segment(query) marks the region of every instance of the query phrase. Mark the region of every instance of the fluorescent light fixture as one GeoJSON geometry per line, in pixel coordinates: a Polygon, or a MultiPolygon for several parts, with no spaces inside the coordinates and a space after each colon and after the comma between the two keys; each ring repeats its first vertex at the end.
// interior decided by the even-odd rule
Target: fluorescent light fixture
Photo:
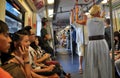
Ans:
{"type": "Polygon", "coordinates": [[[53,9],[48,9],[48,15],[51,19],[53,16],[53,9]]]}
{"type": "Polygon", "coordinates": [[[47,0],[48,4],[54,4],[54,0],[47,0]]]}
{"type": "Polygon", "coordinates": [[[104,0],[100,3],[105,4],[109,1],[105,0],[104,0]]]}

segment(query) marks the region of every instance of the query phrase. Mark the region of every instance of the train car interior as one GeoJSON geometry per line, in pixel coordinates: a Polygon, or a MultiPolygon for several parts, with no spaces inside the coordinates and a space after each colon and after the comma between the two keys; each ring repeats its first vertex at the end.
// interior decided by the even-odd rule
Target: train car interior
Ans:
{"type": "MultiPolygon", "coordinates": [[[[0,0],[0,35],[7,30],[2,28],[3,23],[8,26],[9,35],[12,41],[9,42],[11,45],[7,55],[3,53],[3,49],[1,48],[5,41],[2,41],[2,37],[0,37],[0,50],[0,69],[2,68],[6,71],[4,66],[10,62],[15,62],[14,59],[17,58],[17,64],[20,62],[22,70],[24,71],[24,77],[20,76],[20,77],[25,78],[78,78],[120,78],[120,46],[119,42],[120,38],[120,0],[0,0]],[[27,39],[29,36],[29,41],[24,42],[24,37],[27,33],[27,39]],[[59,68],[60,71],[53,71],[55,68],[59,68]],[[28,54],[23,52],[28,51],[28,54]],[[53,74],[50,73],[51,71],[55,73],[53,74]],[[29,57],[29,62],[28,60],[26,57],[29,57]]],[[[20,75],[16,74],[17,77],[9,72],[12,72],[7,70],[7,71],[12,77],[4,77],[0,74],[0,78],[16,78],[20,75]]]]}

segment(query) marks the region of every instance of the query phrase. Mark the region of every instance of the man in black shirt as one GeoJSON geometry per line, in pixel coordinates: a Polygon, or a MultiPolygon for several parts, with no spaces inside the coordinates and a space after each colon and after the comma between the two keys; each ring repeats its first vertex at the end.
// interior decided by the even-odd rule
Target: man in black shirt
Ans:
{"type": "Polygon", "coordinates": [[[106,19],[105,22],[105,27],[106,25],[105,30],[105,38],[107,42],[107,43],[110,51],[111,49],[111,30],[110,23],[110,19],[106,19]]]}
{"type": "Polygon", "coordinates": [[[51,41],[51,37],[49,33],[48,35],[47,28],[46,30],[48,22],[47,18],[43,17],[42,20],[42,24],[41,35],[41,39],[40,44],[41,48],[45,50],[46,52],[51,54],[51,56],[54,56],[54,54],[53,50],[50,46],[48,42],[50,39],[51,41]]]}

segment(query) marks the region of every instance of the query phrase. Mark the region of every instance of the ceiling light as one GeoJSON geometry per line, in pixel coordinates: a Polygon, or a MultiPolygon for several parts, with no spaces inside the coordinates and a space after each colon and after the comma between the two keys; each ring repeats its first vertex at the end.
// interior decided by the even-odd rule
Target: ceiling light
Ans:
{"type": "Polygon", "coordinates": [[[48,15],[51,19],[53,16],[53,9],[48,9],[48,15]]]}
{"type": "Polygon", "coordinates": [[[54,2],[54,0],[47,0],[48,4],[53,4],[54,2]]]}
{"type": "Polygon", "coordinates": [[[105,4],[107,3],[107,0],[104,0],[100,3],[105,4]]]}

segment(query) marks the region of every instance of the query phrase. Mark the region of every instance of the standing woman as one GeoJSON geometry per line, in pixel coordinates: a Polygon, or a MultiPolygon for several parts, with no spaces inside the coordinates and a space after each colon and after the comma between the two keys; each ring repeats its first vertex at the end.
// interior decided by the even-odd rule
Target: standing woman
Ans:
{"type": "Polygon", "coordinates": [[[112,78],[112,63],[110,59],[109,53],[109,49],[107,44],[104,38],[104,20],[101,18],[103,17],[105,13],[103,12],[101,16],[100,17],[101,11],[101,10],[100,6],[96,5],[94,5],[90,10],[91,19],[89,19],[87,20],[85,15],[83,15],[83,19],[82,20],[78,20],[78,15],[77,17],[79,9],[80,8],[76,7],[76,22],[80,24],[85,25],[88,27],[88,31],[89,41],[87,47],[87,52],[85,56],[85,64],[84,77],[82,78],[112,78]]]}
{"type": "Polygon", "coordinates": [[[86,60],[84,75],[85,73],[84,78],[112,78],[112,65],[109,54],[109,49],[104,37],[104,22],[102,18],[100,17],[101,11],[101,10],[100,6],[96,5],[94,5],[90,10],[91,19],[89,19],[87,20],[88,32],[89,39],[88,48],[86,55],[85,62],[86,60]]]}

